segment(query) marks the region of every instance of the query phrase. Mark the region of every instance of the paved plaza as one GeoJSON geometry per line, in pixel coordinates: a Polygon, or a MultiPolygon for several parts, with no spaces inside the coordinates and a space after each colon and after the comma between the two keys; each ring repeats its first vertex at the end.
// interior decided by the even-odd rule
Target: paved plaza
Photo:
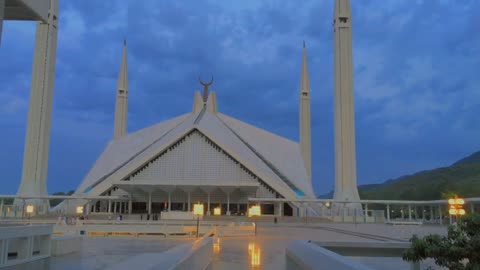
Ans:
{"type": "MultiPolygon", "coordinates": [[[[286,269],[285,250],[288,244],[294,240],[331,241],[390,241],[407,241],[413,233],[420,236],[432,233],[446,234],[446,227],[434,226],[394,226],[379,224],[335,224],[331,223],[315,224],[274,224],[260,223],[258,229],[258,236],[219,237],[214,240],[214,255],[210,270],[225,269],[231,270],[242,269],[286,269]]],[[[48,259],[6,269],[18,270],[29,269],[50,269],[54,270],[67,269],[77,270],[96,269],[101,269],[123,261],[135,255],[146,253],[160,253],[177,245],[194,241],[194,238],[173,237],[169,238],[159,237],[84,237],[81,253],[72,254],[48,259]]],[[[409,265],[400,258],[352,258],[375,269],[409,269],[409,265]]],[[[430,262],[422,264],[422,269],[434,265],[430,262]]]]}

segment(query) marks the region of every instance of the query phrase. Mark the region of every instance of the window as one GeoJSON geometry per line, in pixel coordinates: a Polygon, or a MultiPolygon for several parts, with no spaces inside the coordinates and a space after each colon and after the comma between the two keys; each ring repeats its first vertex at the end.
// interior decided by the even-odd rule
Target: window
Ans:
{"type": "Polygon", "coordinates": [[[341,23],[347,23],[348,21],[348,17],[340,17],[339,19],[341,23]]]}

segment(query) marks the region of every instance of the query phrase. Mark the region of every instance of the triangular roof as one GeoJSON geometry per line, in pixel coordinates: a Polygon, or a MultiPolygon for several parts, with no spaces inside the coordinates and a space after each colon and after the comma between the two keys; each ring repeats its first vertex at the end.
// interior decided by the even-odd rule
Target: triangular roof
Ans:
{"type": "Polygon", "coordinates": [[[198,130],[283,196],[291,199],[305,195],[309,197],[314,196],[313,191],[309,182],[300,152],[298,143],[286,139],[261,129],[252,126],[220,113],[211,113],[204,109],[198,113],[189,113],[114,140],[109,143],[75,193],[88,193],[92,195],[99,195],[116,183],[133,173],[194,129],[198,130]]]}

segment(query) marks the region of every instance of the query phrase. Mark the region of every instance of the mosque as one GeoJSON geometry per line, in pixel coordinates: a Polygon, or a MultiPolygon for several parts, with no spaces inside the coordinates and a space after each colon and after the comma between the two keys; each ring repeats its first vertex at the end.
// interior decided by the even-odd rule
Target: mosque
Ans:
{"type": "MultiPolygon", "coordinates": [[[[305,43],[303,47],[303,58],[299,92],[299,142],[292,141],[219,112],[215,91],[209,91],[214,79],[207,83],[200,80],[204,93],[194,92],[192,111],[127,135],[128,87],[127,47],[125,41],[116,94],[114,136],[76,190],[74,195],[50,211],[74,212],[81,206],[86,213],[123,213],[127,214],[182,213],[191,213],[193,203],[201,202],[206,206],[206,215],[211,214],[213,208],[220,207],[224,215],[242,215],[247,211],[249,202],[256,201],[261,204],[263,214],[286,215],[300,215],[316,209],[302,205],[302,201],[316,200],[312,186],[310,89],[305,43]]],[[[36,5],[24,2],[20,11],[14,0],[1,5],[0,27],[3,19],[30,19],[39,20],[37,24],[30,103],[26,137],[22,178],[15,200],[16,208],[23,209],[27,203],[47,211],[49,197],[46,189],[53,91],[55,72],[58,13],[58,0],[44,0],[36,5]]],[[[336,0],[333,21],[334,46],[335,182],[334,200],[342,204],[342,208],[361,210],[356,182],[355,133],[354,114],[351,18],[350,3],[346,0],[336,0]]]]}
{"type": "Polygon", "coordinates": [[[220,207],[225,215],[238,215],[245,214],[249,198],[284,198],[293,202],[280,204],[262,204],[262,211],[266,214],[279,214],[292,215],[298,207],[293,201],[303,198],[314,198],[311,180],[310,139],[310,95],[305,46],[303,50],[303,67],[299,93],[300,101],[300,144],[241,121],[218,111],[216,93],[208,90],[214,79],[207,83],[200,81],[204,88],[202,94],[198,91],[194,94],[192,111],[130,134],[126,134],[128,98],[127,48],[125,43],[116,96],[114,137],[108,144],[76,191],[76,195],[85,194],[96,196],[117,196],[129,198],[125,201],[113,202],[105,200],[88,202],[88,212],[102,212],[143,213],[154,214],[163,211],[183,211],[190,212],[194,203],[201,202],[206,206],[206,215],[212,214],[213,208],[220,207]]]}

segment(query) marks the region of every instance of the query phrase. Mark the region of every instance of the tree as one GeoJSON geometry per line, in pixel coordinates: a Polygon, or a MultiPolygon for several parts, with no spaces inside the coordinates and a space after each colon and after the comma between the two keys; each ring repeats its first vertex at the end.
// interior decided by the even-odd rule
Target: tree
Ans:
{"type": "Polygon", "coordinates": [[[434,234],[426,236],[421,239],[415,235],[410,239],[412,246],[403,253],[403,260],[411,262],[417,262],[429,258],[433,258],[438,266],[446,267],[452,270],[480,270],[480,214],[470,214],[459,221],[457,225],[453,225],[449,226],[447,236],[442,236],[434,234]]]}

